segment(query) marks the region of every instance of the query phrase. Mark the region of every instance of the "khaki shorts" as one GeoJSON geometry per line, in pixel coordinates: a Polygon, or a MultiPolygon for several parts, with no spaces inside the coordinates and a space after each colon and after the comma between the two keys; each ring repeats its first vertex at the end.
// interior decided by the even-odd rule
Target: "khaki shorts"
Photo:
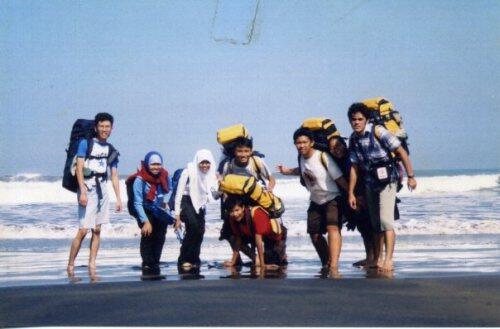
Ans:
{"type": "Polygon", "coordinates": [[[377,233],[394,230],[394,220],[395,222],[394,213],[397,188],[397,183],[390,183],[379,192],[372,190],[368,185],[366,188],[366,195],[369,214],[373,229],[377,233]]]}

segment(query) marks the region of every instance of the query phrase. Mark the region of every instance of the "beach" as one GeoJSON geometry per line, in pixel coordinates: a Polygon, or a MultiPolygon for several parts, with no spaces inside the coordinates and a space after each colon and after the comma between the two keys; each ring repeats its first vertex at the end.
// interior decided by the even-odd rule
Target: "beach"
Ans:
{"type": "Polygon", "coordinates": [[[331,279],[247,280],[188,281],[165,282],[102,283],[96,284],[6,288],[0,289],[0,327],[50,326],[387,326],[499,326],[500,280],[497,276],[423,279],[407,279],[395,280],[379,279],[367,280],[351,279],[335,280],[331,279]]]}

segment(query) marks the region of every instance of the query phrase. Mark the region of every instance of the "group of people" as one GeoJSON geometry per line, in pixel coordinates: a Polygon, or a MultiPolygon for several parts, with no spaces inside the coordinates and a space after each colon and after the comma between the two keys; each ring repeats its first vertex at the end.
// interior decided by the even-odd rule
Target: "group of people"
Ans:
{"type": "MultiPolygon", "coordinates": [[[[267,211],[239,195],[229,195],[221,191],[220,184],[228,174],[254,177],[267,191],[272,192],[276,184],[276,180],[267,164],[253,149],[253,140],[247,136],[236,139],[233,150],[218,165],[210,151],[205,149],[197,151],[192,162],[176,172],[171,180],[163,165],[163,157],[159,152],[151,151],[146,154],[138,171],[127,179],[130,214],[136,218],[141,232],[140,250],[143,275],[160,275],[159,265],[168,224],[178,231],[184,223],[185,231],[178,259],[179,270],[187,271],[200,268],[200,252],[205,230],[206,207],[209,202],[220,199],[222,224],[220,240],[227,240],[232,250],[232,257],[222,264],[228,267],[242,266],[241,252],[249,258],[253,266],[262,272],[287,266],[288,262],[286,251],[287,228],[267,211]],[[168,192],[171,196],[167,203],[168,192]]],[[[310,203],[307,212],[307,230],[323,268],[337,272],[342,243],[341,229],[344,222],[350,228],[357,228],[363,239],[367,258],[354,265],[392,272],[395,241],[394,223],[396,210],[396,194],[402,179],[401,165],[407,172],[409,189],[416,189],[416,182],[409,157],[398,138],[382,126],[369,123],[368,108],[362,103],[353,103],[347,114],[353,131],[348,143],[340,135],[329,138],[327,152],[316,149],[313,132],[305,128],[299,128],[293,135],[293,141],[298,152],[298,165],[290,168],[278,164],[276,168],[280,174],[300,176],[301,182],[310,193],[310,203]]],[[[100,238],[101,225],[109,222],[109,197],[105,182],[109,171],[116,198],[116,211],[122,211],[118,174],[118,153],[108,141],[113,127],[113,117],[107,113],[98,113],[95,117],[95,132],[92,143],[84,139],[79,142],[76,158],[75,174],[77,182],[79,229],[71,245],[67,270],[69,275],[74,275],[74,263],[82,242],[90,229],[92,233],[88,271],[95,271],[100,238]]]]}

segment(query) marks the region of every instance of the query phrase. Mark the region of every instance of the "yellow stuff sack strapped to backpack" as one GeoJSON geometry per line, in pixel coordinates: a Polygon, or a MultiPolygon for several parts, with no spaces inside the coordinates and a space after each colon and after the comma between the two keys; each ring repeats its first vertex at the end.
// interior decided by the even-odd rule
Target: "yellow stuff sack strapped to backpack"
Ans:
{"type": "Polygon", "coordinates": [[[244,126],[243,124],[239,124],[235,125],[219,129],[217,132],[217,142],[222,145],[229,143],[241,137],[248,138],[249,138],[249,134],[247,130],[244,126]]]}
{"type": "Polygon", "coordinates": [[[407,134],[403,127],[402,122],[402,118],[399,112],[395,110],[393,104],[388,100],[382,97],[373,98],[364,100],[363,99],[362,103],[367,106],[370,111],[370,116],[375,124],[383,125],[383,126],[397,137],[403,140],[407,140],[407,134]]]}
{"type": "Polygon", "coordinates": [[[340,133],[331,119],[322,118],[316,117],[312,117],[314,118],[309,118],[303,121],[302,127],[310,130],[314,132],[320,130],[324,131],[327,141],[333,137],[340,136],[340,133]]]}
{"type": "Polygon", "coordinates": [[[238,175],[230,174],[225,176],[223,180],[220,184],[220,190],[225,193],[230,194],[244,196],[252,203],[260,206],[268,212],[271,217],[278,218],[284,213],[285,209],[281,199],[273,194],[273,193],[266,190],[261,186],[253,176],[250,177],[238,175]]]}

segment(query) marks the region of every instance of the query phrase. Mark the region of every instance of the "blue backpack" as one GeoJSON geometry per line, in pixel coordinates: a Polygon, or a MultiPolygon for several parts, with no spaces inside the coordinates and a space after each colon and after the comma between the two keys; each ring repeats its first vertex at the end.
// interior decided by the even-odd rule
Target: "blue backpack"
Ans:
{"type": "Polygon", "coordinates": [[[175,171],[172,177],[171,184],[171,192],[172,190],[168,203],[169,209],[174,212],[175,204],[175,198],[177,191],[178,183],[184,169],[185,168],[180,168],[175,171]]]}

